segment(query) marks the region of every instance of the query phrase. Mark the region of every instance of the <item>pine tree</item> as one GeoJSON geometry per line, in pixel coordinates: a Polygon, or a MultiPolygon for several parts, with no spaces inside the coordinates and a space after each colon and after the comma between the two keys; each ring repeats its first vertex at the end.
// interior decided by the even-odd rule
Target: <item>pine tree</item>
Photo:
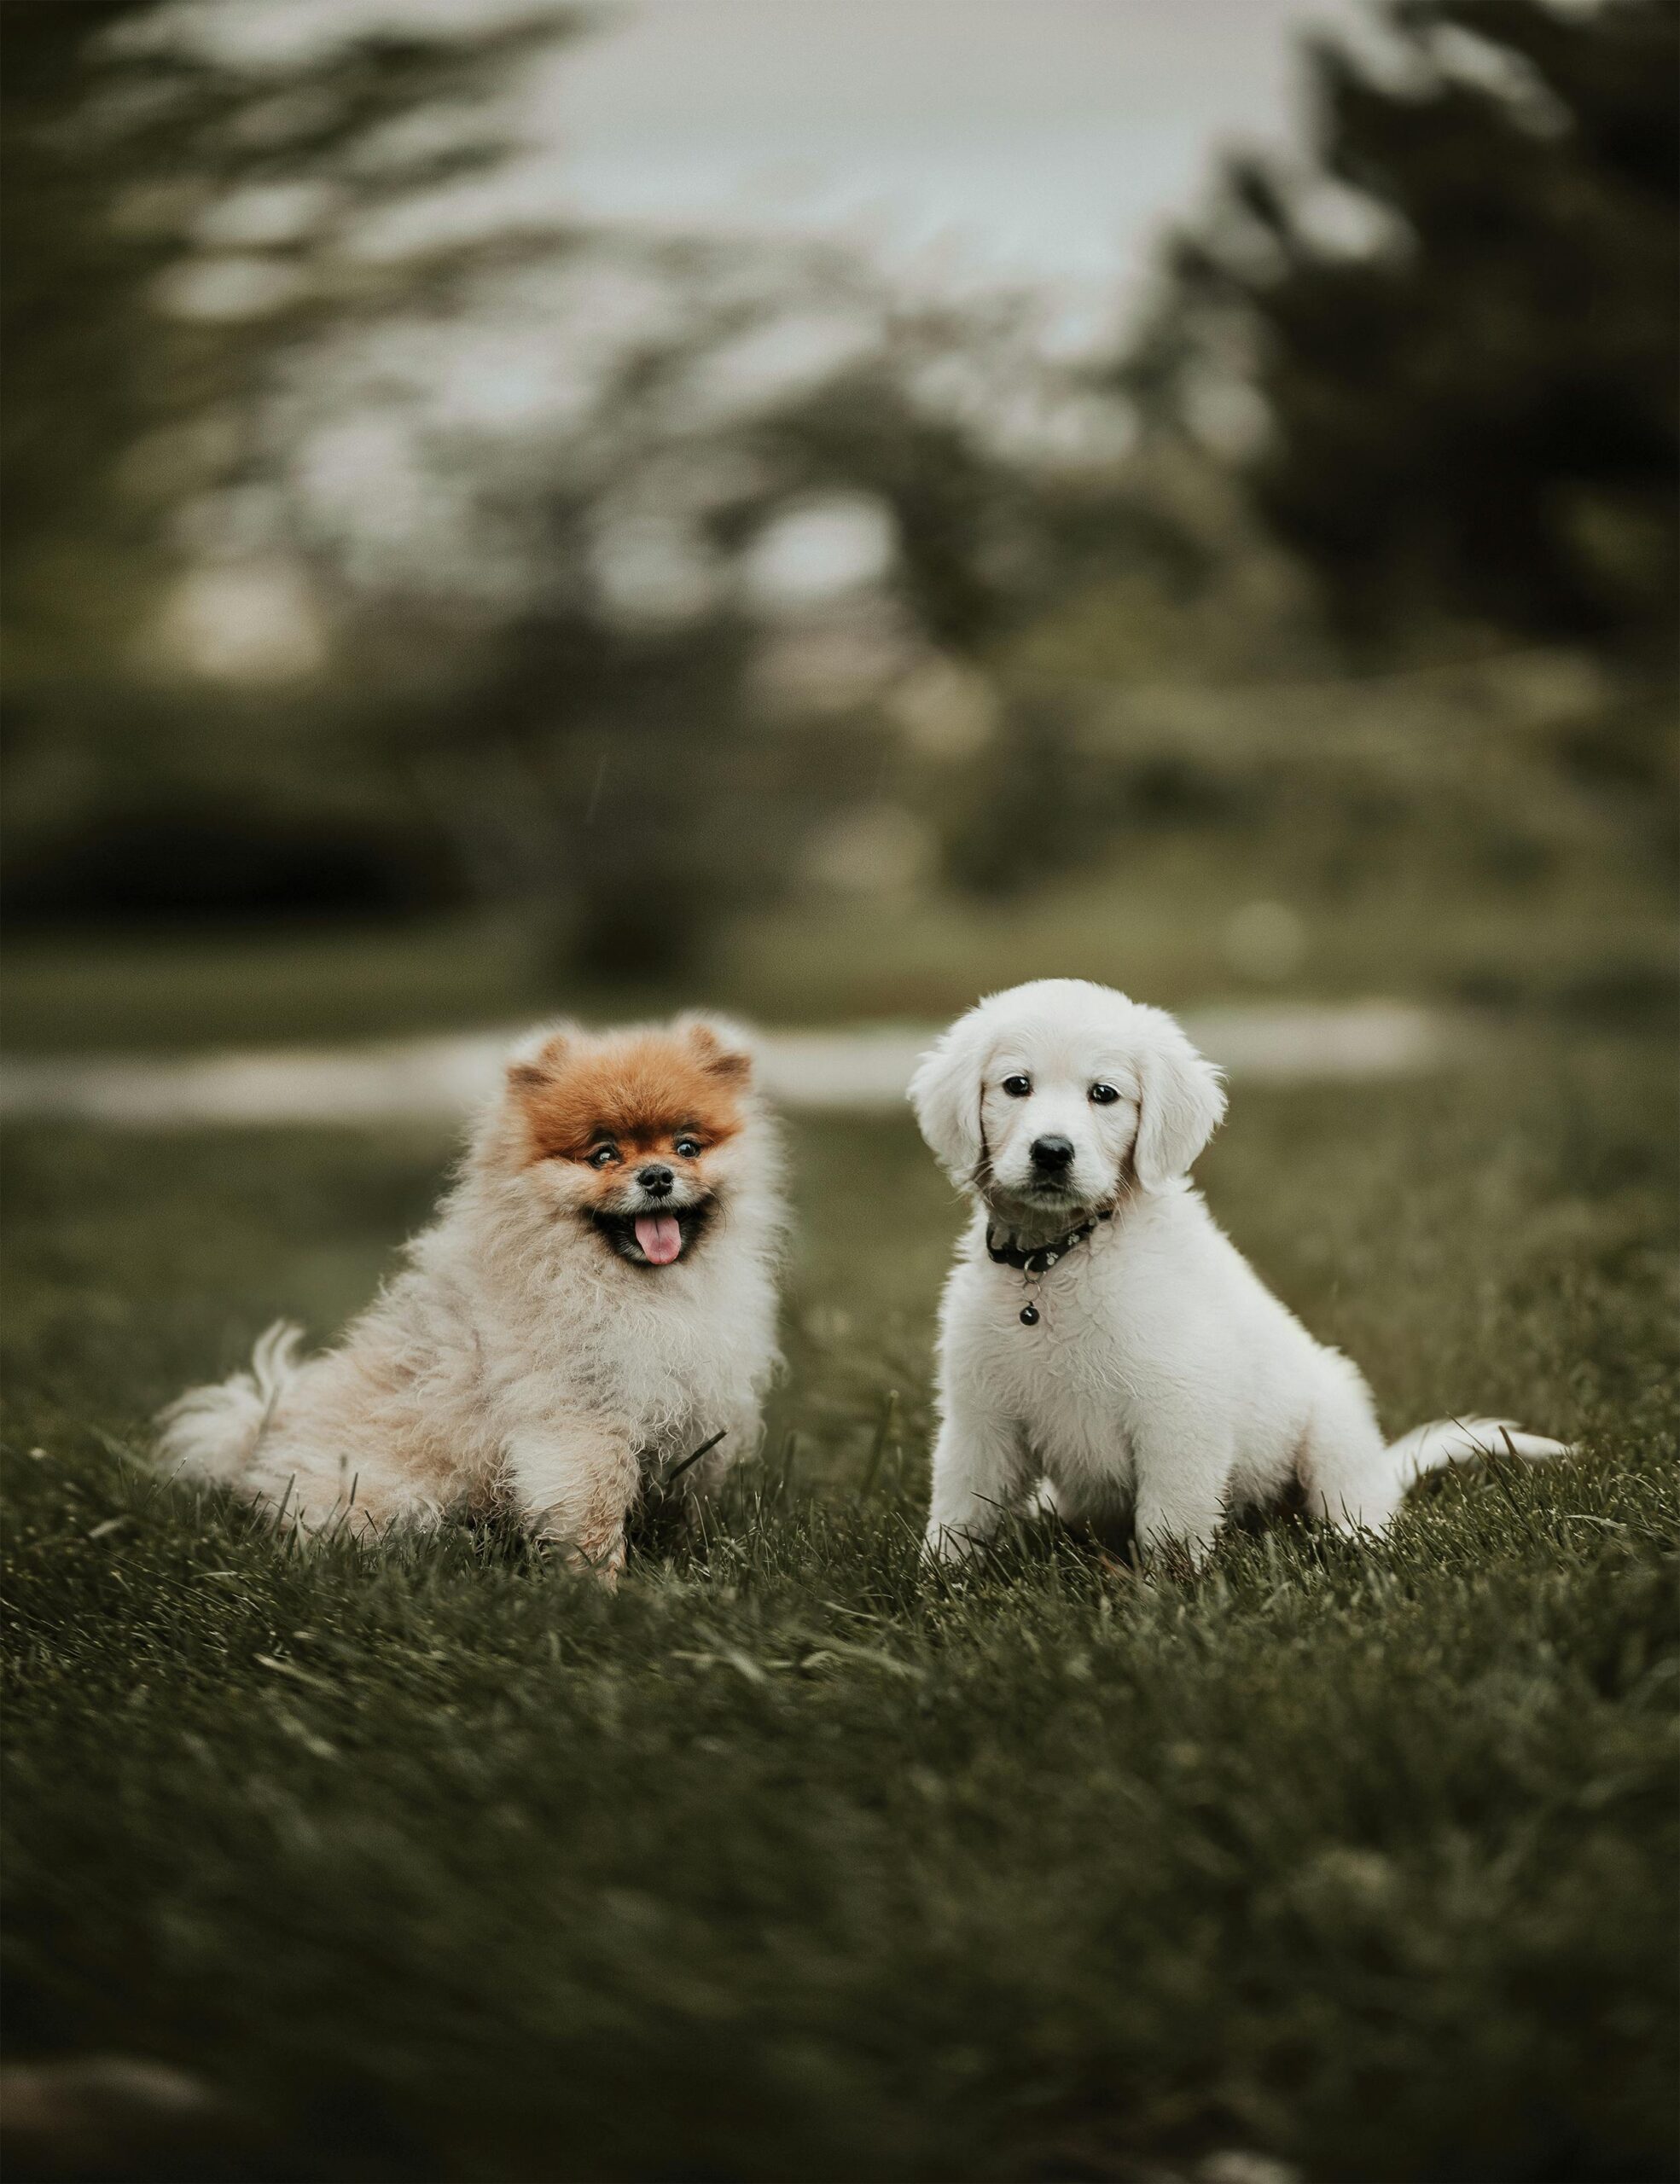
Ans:
{"type": "Polygon", "coordinates": [[[1232,160],[1206,225],[1174,243],[1167,303],[1129,358],[1121,376],[1147,408],[1183,419],[1221,375],[1245,376],[1264,403],[1268,426],[1242,468],[1258,510],[1317,575],[1331,615],[1349,635],[1371,640],[1426,617],[1480,621],[1537,637],[1664,653],[1671,630],[1677,578],[1676,100],[1680,16],[1675,0],[1613,0],[1568,13],[1538,0],[1393,0],[1385,13],[1397,46],[1382,63],[1325,39],[1309,48],[1317,168],[1292,175],[1280,161],[1232,160]]]}

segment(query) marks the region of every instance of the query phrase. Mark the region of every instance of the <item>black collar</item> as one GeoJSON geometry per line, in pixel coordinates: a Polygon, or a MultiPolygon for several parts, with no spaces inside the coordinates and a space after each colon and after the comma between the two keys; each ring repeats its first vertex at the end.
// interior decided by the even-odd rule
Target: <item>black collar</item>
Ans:
{"type": "Polygon", "coordinates": [[[1045,1244],[1026,1251],[1012,1242],[994,1242],[990,1223],[985,1230],[985,1244],[990,1259],[1034,1275],[1043,1275],[1074,1248],[1087,1240],[1099,1224],[1112,1218],[1112,1209],[1104,1209],[1045,1244]]]}

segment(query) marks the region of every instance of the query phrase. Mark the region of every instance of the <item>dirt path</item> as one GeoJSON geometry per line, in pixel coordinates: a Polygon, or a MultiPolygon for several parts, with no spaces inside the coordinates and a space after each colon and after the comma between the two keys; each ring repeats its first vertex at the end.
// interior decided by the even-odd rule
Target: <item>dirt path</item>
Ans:
{"type": "MultiPolygon", "coordinates": [[[[288,1123],[341,1123],[457,1118],[491,1090],[513,1032],[445,1037],[346,1047],[221,1050],[176,1057],[106,1055],[17,1058],[0,1063],[0,1115],[78,1119],[133,1129],[288,1123]]],[[[1403,1003],[1370,1002],[1340,1005],[1289,1004],[1217,1007],[1186,1014],[1185,1025],[1200,1047],[1238,1080],[1293,1083],[1413,1075],[1445,1066],[1464,1047],[1462,1031],[1449,1018],[1403,1003]]],[[[763,1082],[783,1107],[865,1112],[892,1110],[900,1103],[916,1059],[934,1037],[933,1026],[884,1025],[763,1032],[759,1040],[763,1082]]]]}

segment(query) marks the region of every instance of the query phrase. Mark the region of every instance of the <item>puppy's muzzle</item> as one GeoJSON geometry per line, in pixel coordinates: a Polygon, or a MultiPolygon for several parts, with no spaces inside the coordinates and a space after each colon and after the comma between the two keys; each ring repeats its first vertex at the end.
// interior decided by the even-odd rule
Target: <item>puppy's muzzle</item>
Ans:
{"type": "Polygon", "coordinates": [[[590,1217],[596,1230],[619,1256],[636,1264],[657,1268],[668,1265],[688,1254],[709,1225],[717,1203],[709,1193],[695,1192],[685,1181],[680,1187],[673,1170],[662,1164],[650,1163],[632,1172],[610,1205],[596,1208],[590,1217]]]}
{"type": "Polygon", "coordinates": [[[1073,1165],[1076,1150],[1069,1138],[1060,1135],[1046,1135],[1034,1140],[1030,1147],[1030,1157],[1035,1173],[1041,1176],[1060,1180],[1073,1165]]]}

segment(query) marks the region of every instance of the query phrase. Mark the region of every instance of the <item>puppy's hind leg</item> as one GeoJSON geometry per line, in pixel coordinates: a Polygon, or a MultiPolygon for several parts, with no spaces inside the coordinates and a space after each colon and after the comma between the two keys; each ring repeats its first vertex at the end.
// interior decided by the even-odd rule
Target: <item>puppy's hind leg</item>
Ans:
{"type": "Polygon", "coordinates": [[[641,1482],[636,1452],[627,1438],[594,1421],[579,1420],[520,1432],[511,1438],[507,1448],[508,1476],[521,1523],[534,1538],[562,1545],[572,1566],[595,1574],[610,1589],[615,1587],[625,1560],[625,1522],[641,1482]]]}
{"type": "Polygon", "coordinates": [[[264,1451],[241,1488],[284,1531],[298,1538],[323,1541],[340,1536],[371,1544],[400,1533],[435,1529],[443,1513],[439,1498],[428,1493],[398,1455],[377,1448],[344,1451],[281,1441],[264,1451]]]}
{"type": "Polygon", "coordinates": [[[1409,1481],[1385,1443],[1369,1390],[1355,1366],[1339,1354],[1327,1352],[1322,1360],[1324,1371],[1302,1443],[1300,1471],[1309,1512],[1345,1534],[1384,1531],[1392,1520],[1409,1481]]]}

